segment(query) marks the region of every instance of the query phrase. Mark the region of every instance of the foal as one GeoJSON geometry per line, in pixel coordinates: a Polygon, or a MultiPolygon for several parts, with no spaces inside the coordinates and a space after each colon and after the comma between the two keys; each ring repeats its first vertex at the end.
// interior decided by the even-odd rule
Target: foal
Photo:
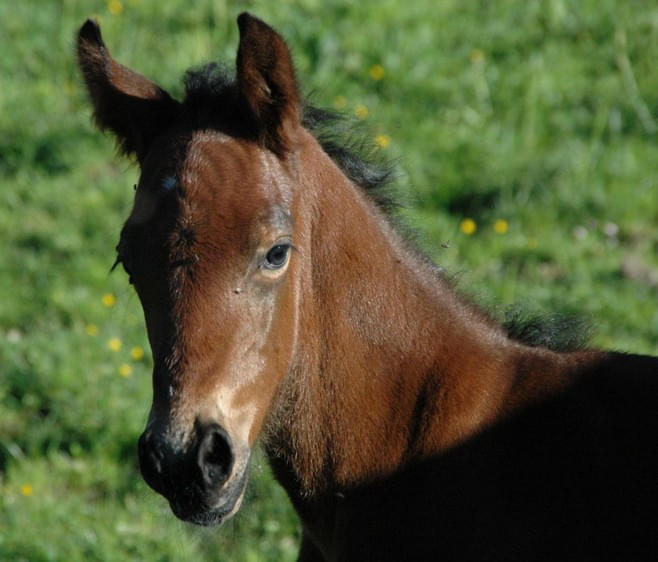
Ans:
{"type": "Polygon", "coordinates": [[[166,497],[178,518],[204,525],[219,524],[239,510],[246,486],[251,451],[260,436],[278,481],[286,488],[303,527],[300,560],[638,560],[658,556],[657,432],[656,409],[658,359],[593,351],[561,353],[512,341],[501,327],[458,297],[430,263],[406,246],[364,188],[375,181],[340,150],[318,140],[312,129],[327,116],[302,104],[288,48],[278,33],[253,16],[241,14],[236,79],[225,77],[213,66],[187,75],[185,99],[180,103],[154,83],[114,61],[104,45],[98,25],[88,20],[78,33],[78,58],[94,107],[96,124],[115,133],[123,153],[135,156],[142,170],[133,209],[123,228],[117,252],[142,302],[153,356],[153,405],[138,451],[145,481],[166,497]]]}

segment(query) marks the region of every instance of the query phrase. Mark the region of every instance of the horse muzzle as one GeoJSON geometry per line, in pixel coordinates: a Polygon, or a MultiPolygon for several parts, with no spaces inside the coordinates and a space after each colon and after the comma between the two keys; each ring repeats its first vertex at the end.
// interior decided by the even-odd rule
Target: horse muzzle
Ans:
{"type": "Polygon", "coordinates": [[[165,434],[148,429],[140,437],[138,445],[140,469],[147,484],[167,499],[175,515],[183,520],[205,526],[218,525],[233,515],[239,508],[247,481],[250,453],[238,454],[227,432],[220,426],[214,423],[203,426],[196,424],[195,434],[186,446],[180,446],[165,434]]]}

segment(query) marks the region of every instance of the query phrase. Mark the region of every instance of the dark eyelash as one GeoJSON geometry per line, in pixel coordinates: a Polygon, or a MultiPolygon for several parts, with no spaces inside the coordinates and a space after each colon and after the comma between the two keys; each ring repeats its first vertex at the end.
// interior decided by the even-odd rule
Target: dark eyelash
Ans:
{"type": "MultiPolygon", "coordinates": [[[[113,264],[110,269],[110,272],[112,272],[121,264],[129,278],[129,284],[134,285],[134,280],[130,268],[126,266],[125,259],[120,253],[119,247],[117,247],[117,256],[113,264]]],[[[198,263],[199,259],[196,254],[191,257],[182,259],[176,261],[171,264],[171,268],[175,269],[198,263]]]]}
{"type": "Polygon", "coordinates": [[[117,256],[109,271],[110,271],[110,273],[114,272],[117,267],[121,264],[123,263],[122,257],[119,255],[117,255],[117,256]]]}
{"type": "Polygon", "coordinates": [[[127,267],[123,258],[120,254],[118,254],[109,272],[113,272],[118,266],[120,264],[122,265],[129,279],[128,280],[130,285],[134,285],[134,280],[131,272],[128,267],[127,267]]]}

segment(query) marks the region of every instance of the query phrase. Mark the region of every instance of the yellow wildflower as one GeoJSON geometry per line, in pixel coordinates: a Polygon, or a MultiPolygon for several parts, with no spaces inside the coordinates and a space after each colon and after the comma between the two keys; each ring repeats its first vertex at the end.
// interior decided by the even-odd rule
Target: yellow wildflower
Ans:
{"type": "Polygon", "coordinates": [[[354,113],[358,119],[365,120],[368,116],[368,109],[365,105],[361,104],[359,104],[355,107],[354,112],[354,113]]]}
{"type": "Polygon", "coordinates": [[[23,484],[20,488],[20,492],[23,496],[27,497],[32,495],[33,491],[33,487],[31,485],[27,484],[23,484]]]}
{"type": "Polygon", "coordinates": [[[115,16],[116,16],[120,15],[123,11],[123,5],[120,0],[110,0],[107,4],[108,9],[111,14],[115,16]]]}
{"type": "Polygon", "coordinates": [[[143,348],[139,346],[136,346],[131,349],[130,353],[131,357],[134,361],[140,361],[144,356],[144,352],[143,348]]]}
{"type": "Polygon", "coordinates": [[[104,306],[109,308],[113,307],[116,303],[116,296],[112,293],[107,293],[102,296],[102,297],[101,301],[104,306]]]}
{"type": "Polygon", "coordinates": [[[108,349],[112,351],[116,352],[120,350],[122,346],[122,343],[120,339],[116,337],[115,337],[108,340],[107,345],[108,349]]]}
{"type": "Polygon", "coordinates": [[[497,219],[494,223],[493,227],[495,232],[498,234],[505,234],[508,230],[509,226],[507,221],[503,219],[497,219]]]}
{"type": "Polygon", "coordinates": [[[385,75],[385,71],[384,67],[380,64],[375,64],[370,67],[369,73],[371,78],[376,81],[382,80],[385,75]]]}
{"type": "Polygon", "coordinates": [[[98,333],[99,329],[97,325],[95,324],[88,324],[85,329],[88,336],[96,336],[98,333]]]}
{"type": "Polygon", "coordinates": [[[384,134],[380,134],[375,137],[375,142],[379,147],[384,149],[388,147],[391,143],[391,139],[388,135],[384,134]]]}
{"type": "Polygon", "coordinates": [[[126,378],[132,375],[132,371],[133,371],[132,367],[130,364],[124,363],[119,366],[119,375],[122,377],[126,378]]]}
{"type": "Polygon", "coordinates": [[[345,109],[346,105],[347,105],[347,101],[346,97],[342,95],[339,95],[334,98],[334,103],[333,101],[334,108],[340,110],[345,109]]]}
{"type": "Polygon", "coordinates": [[[464,234],[469,235],[474,234],[477,229],[477,224],[472,218],[466,218],[461,221],[460,225],[460,229],[464,234]]]}
{"type": "Polygon", "coordinates": [[[478,64],[483,62],[485,58],[484,52],[480,49],[476,48],[472,50],[470,55],[470,59],[473,64],[478,64]]]}

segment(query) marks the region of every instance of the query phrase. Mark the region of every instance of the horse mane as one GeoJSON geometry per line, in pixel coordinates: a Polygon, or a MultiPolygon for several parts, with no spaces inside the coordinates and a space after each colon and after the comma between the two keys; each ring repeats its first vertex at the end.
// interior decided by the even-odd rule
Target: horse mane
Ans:
{"type": "MultiPolygon", "coordinates": [[[[359,128],[359,124],[344,114],[318,107],[306,99],[303,106],[302,125],[315,136],[322,148],[353,184],[359,187],[378,207],[409,244],[410,249],[416,253],[440,274],[444,271],[435,266],[417,242],[417,234],[399,216],[398,210],[403,206],[395,186],[396,172],[396,162],[384,159],[359,128]]],[[[591,331],[588,322],[578,315],[559,313],[531,313],[523,307],[515,305],[492,317],[479,306],[472,304],[473,299],[460,295],[466,305],[476,309],[494,323],[499,324],[511,339],[532,347],[545,347],[554,351],[573,351],[585,348],[589,341],[591,331]]],[[[233,71],[215,62],[186,71],[183,81],[185,90],[183,107],[196,116],[196,122],[201,126],[210,126],[217,121],[217,113],[222,114],[222,125],[228,123],[231,130],[240,130],[239,126],[231,126],[230,121],[236,114],[235,110],[238,98],[237,86],[233,71]]]]}

